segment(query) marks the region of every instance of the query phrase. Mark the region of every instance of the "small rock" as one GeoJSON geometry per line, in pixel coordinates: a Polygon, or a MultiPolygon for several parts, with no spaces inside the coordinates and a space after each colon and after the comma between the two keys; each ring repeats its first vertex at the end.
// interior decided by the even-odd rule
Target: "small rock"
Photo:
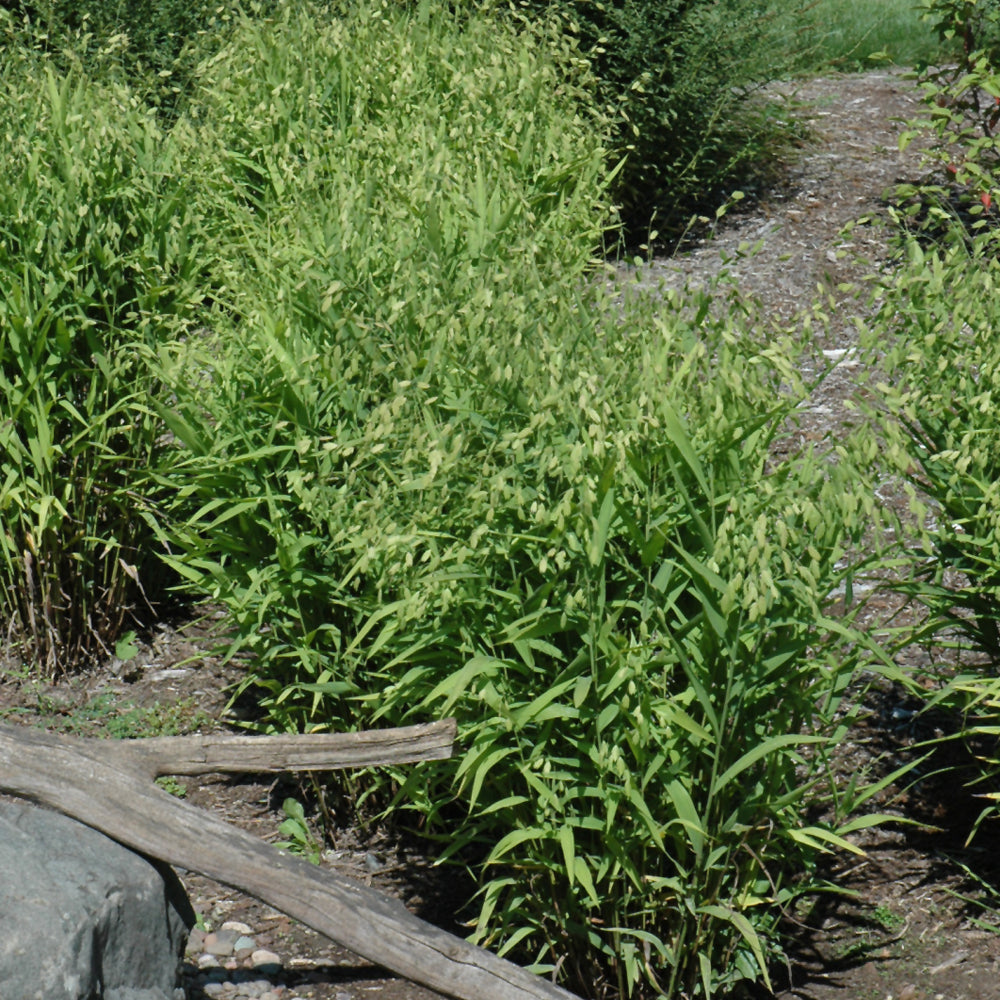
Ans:
{"type": "Polygon", "coordinates": [[[187,946],[187,953],[198,953],[204,951],[204,942],[206,935],[205,931],[196,927],[190,931],[187,946]]]}
{"type": "Polygon", "coordinates": [[[223,923],[221,930],[234,932],[238,935],[250,935],[253,931],[248,925],[242,922],[230,920],[223,923]]]}
{"type": "Polygon", "coordinates": [[[148,675],[149,679],[157,682],[174,679],[186,676],[191,673],[191,668],[168,668],[155,671],[148,675]]]}
{"type": "Polygon", "coordinates": [[[218,958],[210,953],[206,953],[199,956],[197,962],[199,969],[217,968],[221,966],[218,958]]]}
{"type": "Polygon", "coordinates": [[[280,957],[275,953],[265,949],[259,949],[251,954],[251,965],[256,969],[265,973],[276,973],[281,971],[282,967],[282,963],[280,957]]]}
{"type": "Polygon", "coordinates": [[[243,951],[247,951],[251,952],[256,949],[257,946],[255,940],[251,937],[242,934],[234,943],[234,951],[238,954],[243,951]]]}
{"type": "Polygon", "coordinates": [[[206,935],[203,946],[205,952],[221,957],[227,957],[233,954],[235,944],[241,935],[236,931],[220,929],[220,931],[206,935]]]}

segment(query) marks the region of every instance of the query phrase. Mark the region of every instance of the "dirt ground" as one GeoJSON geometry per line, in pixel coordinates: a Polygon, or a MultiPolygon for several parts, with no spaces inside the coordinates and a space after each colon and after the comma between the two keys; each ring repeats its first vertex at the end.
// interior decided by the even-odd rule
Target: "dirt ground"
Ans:
{"type": "MultiPolygon", "coordinates": [[[[837,367],[810,402],[800,433],[816,440],[838,432],[852,416],[845,404],[857,387],[854,320],[866,307],[845,288],[891,257],[883,195],[893,183],[919,174],[919,154],[896,150],[901,123],[918,109],[913,85],[896,72],[880,72],[815,80],[784,88],[811,124],[812,138],[779,187],[759,201],[727,216],[716,234],[677,256],[653,260],[642,268],[642,281],[699,284],[725,266],[742,291],[759,299],[768,314],[786,321],[808,307],[821,288],[830,324],[817,332],[822,357],[837,367]],[[871,219],[846,238],[843,226],[865,216],[871,219]]],[[[976,803],[963,788],[928,777],[908,792],[892,788],[883,802],[906,822],[858,837],[866,855],[833,857],[826,873],[841,890],[788,917],[788,969],[776,970],[777,1000],[1000,1000],[1000,915],[991,909],[1000,856],[993,848],[995,832],[986,828],[969,848],[963,843],[976,803]]],[[[88,734],[108,731],[110,722],[128,736],[170,729],[218,729],[236,671],[211,655],[213,617],[161,629],[134,659],[52,686],[38,686],[7,672],[0,681],[0,719],[88,734]]],[[[196,910],[210,926],[237,919],[252,928],[258,945],[279,953],[285,965],[283,996],[332,1000],[426,1000],[436,995],[377,969],[252,899],[195,875],[181,873],[196,910]]],[[[399,896],[417,912],[459,933],[456,890],[418,852],[378,835],[367,837],[347,824],[325,851],[322,864],[399,896]]],[[[275,841],[286,795],[309,799],[311,790],[288,779],[271,782],[213,778],[184,780],[185,799],[268,840],[275,841]]],[[[872,693],[869,716],[844,744],[842,767],[859,773],[893,765],[935,721],[914,718],[911,707],[892,689],[872,693]]],[[[194,970],[197,949],[193,948],[188,978],[194,1000],[206,997],[194,970]]],[[[876,602],[871,608],[872,624],[893,610],[876,602]]]]}

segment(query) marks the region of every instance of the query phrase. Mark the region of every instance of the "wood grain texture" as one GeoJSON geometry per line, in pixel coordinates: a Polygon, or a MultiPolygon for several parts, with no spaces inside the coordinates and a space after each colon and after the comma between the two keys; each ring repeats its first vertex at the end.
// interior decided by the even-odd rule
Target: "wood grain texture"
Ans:
{"type": "Polygon", "coordinates": [[[165,793],[148,780],[149,760],[127,742],[75,739],[31,729],[0,725],[0,790],[23,797],[63,813],[137,851],[206,876],[243,891],[297,919],[359,955],[413,981],[461,1000],[571,1000],[572,994],[413,916],[398,901],[278,850],[251,835],[165,793]]]}
{"type": "Polygon", "coordinates": [[[276,773],[286,771],[326,770],[411,763],[425,760],[450,758],[456,733],[455,720],[449,720],[394,729],[342,734],[317,734],[258,736],[199,735],[122,741],[122,748],[153,777],[164,775],[196,775],[210,773],[276,773]]]}

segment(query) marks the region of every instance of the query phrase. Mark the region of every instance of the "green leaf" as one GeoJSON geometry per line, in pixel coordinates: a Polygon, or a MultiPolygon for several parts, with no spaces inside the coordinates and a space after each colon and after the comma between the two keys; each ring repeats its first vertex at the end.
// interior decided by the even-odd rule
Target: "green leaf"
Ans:
{"type": "Polygon", "coordinates": [[[766,738],[742,756],[713,782],[713,794],[720,793],[737,777],[764,757],[790,746],[814,744],[827,742],[826,737],[794,734],[782,734],[766,738]]]}
{"type": "Polygon", "coordinates": [[[134,631],[128,631],[117,640],[115,647],[115,656],[120,660],[126,662],[138,655],[139,649],[135,642],[136,634],[134,631]]]}
{"type": "Polygon", "coordinates": [[[609,488],[603,497],[600,510],[597,518],[588,551],[588,558],[590,565],[596,567],[602,563],[609,533],[611,522],[615,512],[614,488],[609,488]]]}
{"type": "Polygon", "coordinates": [[[700,862],[704,852],[706,832],[703,821],[700,816],[688,791],[680,781],[674,780],[669,783],[666,790],[674,809],[688,836],[688,841],[695,856],[696,862],[700,862]]]}
{"type": "Polygon", "coordinates": [[[576,879],[584,888],[592,905],[596,908],[601,906],[601,902],[597,893],[590,869],[585,859],[581,855],[576,855],[573,860],[573,872],[576,879]]]}
{"type": "Polygon", "coordinates": [[[788,838],[813,849],[823,852],[828,852],[831,846],[857,855],[864,856],[864,851],[837,833],[818,827],[809,827],[800,829],[790,828],[786,831],[788,838]]]}
{"type": "Polygon", "coordinates": [[[565,867],[569,881],[569,885],[572,886],[575,878],[574,864],[575,858],[575,840],[573,828],[567,824],[563,824],[559,830],[558,839],[562,850],[565,867]]]}
{"type": "Polygon", "coordinates": [[[767,964],[760,939],[749,920],[742,914],[727,907],[713,904],[698,907],[698,912],[709,915],[730,923],[737,929],[752,951],[762,978],[768,990],[772,990],[767,964]]]}

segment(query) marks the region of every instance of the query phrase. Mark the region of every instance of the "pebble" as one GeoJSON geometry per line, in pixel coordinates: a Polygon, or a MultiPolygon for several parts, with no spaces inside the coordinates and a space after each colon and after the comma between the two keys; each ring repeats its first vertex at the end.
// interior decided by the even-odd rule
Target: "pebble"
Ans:
{"type": "Polygon", "coordinates": [[[186,984],[189,994],[202,995],[213,1000],[296,1000],[296,996],[281,980],[284,970],[282,958],[273,951],[259,946],[251,927],[238,921],[226,921],[216,932],[192,931],[188,941],[186,984]]]}
{"type": "Polygon", "coordinates": [[[282,965],[280,957],[272,951],[265,949],[258,949],[251,954],[250,959],[252,967],[265,973],[270,972],[277,973],[281,971],[282,965]]]}
{"type": "Polygon", "coordinates": [[[206,934],[202,947],[206,953],[220,957],[227,957],[232,955],[235,949],[236,942],[243,936],[235,930],[228,930],[223,927],[219,932],[206,934]]]}

